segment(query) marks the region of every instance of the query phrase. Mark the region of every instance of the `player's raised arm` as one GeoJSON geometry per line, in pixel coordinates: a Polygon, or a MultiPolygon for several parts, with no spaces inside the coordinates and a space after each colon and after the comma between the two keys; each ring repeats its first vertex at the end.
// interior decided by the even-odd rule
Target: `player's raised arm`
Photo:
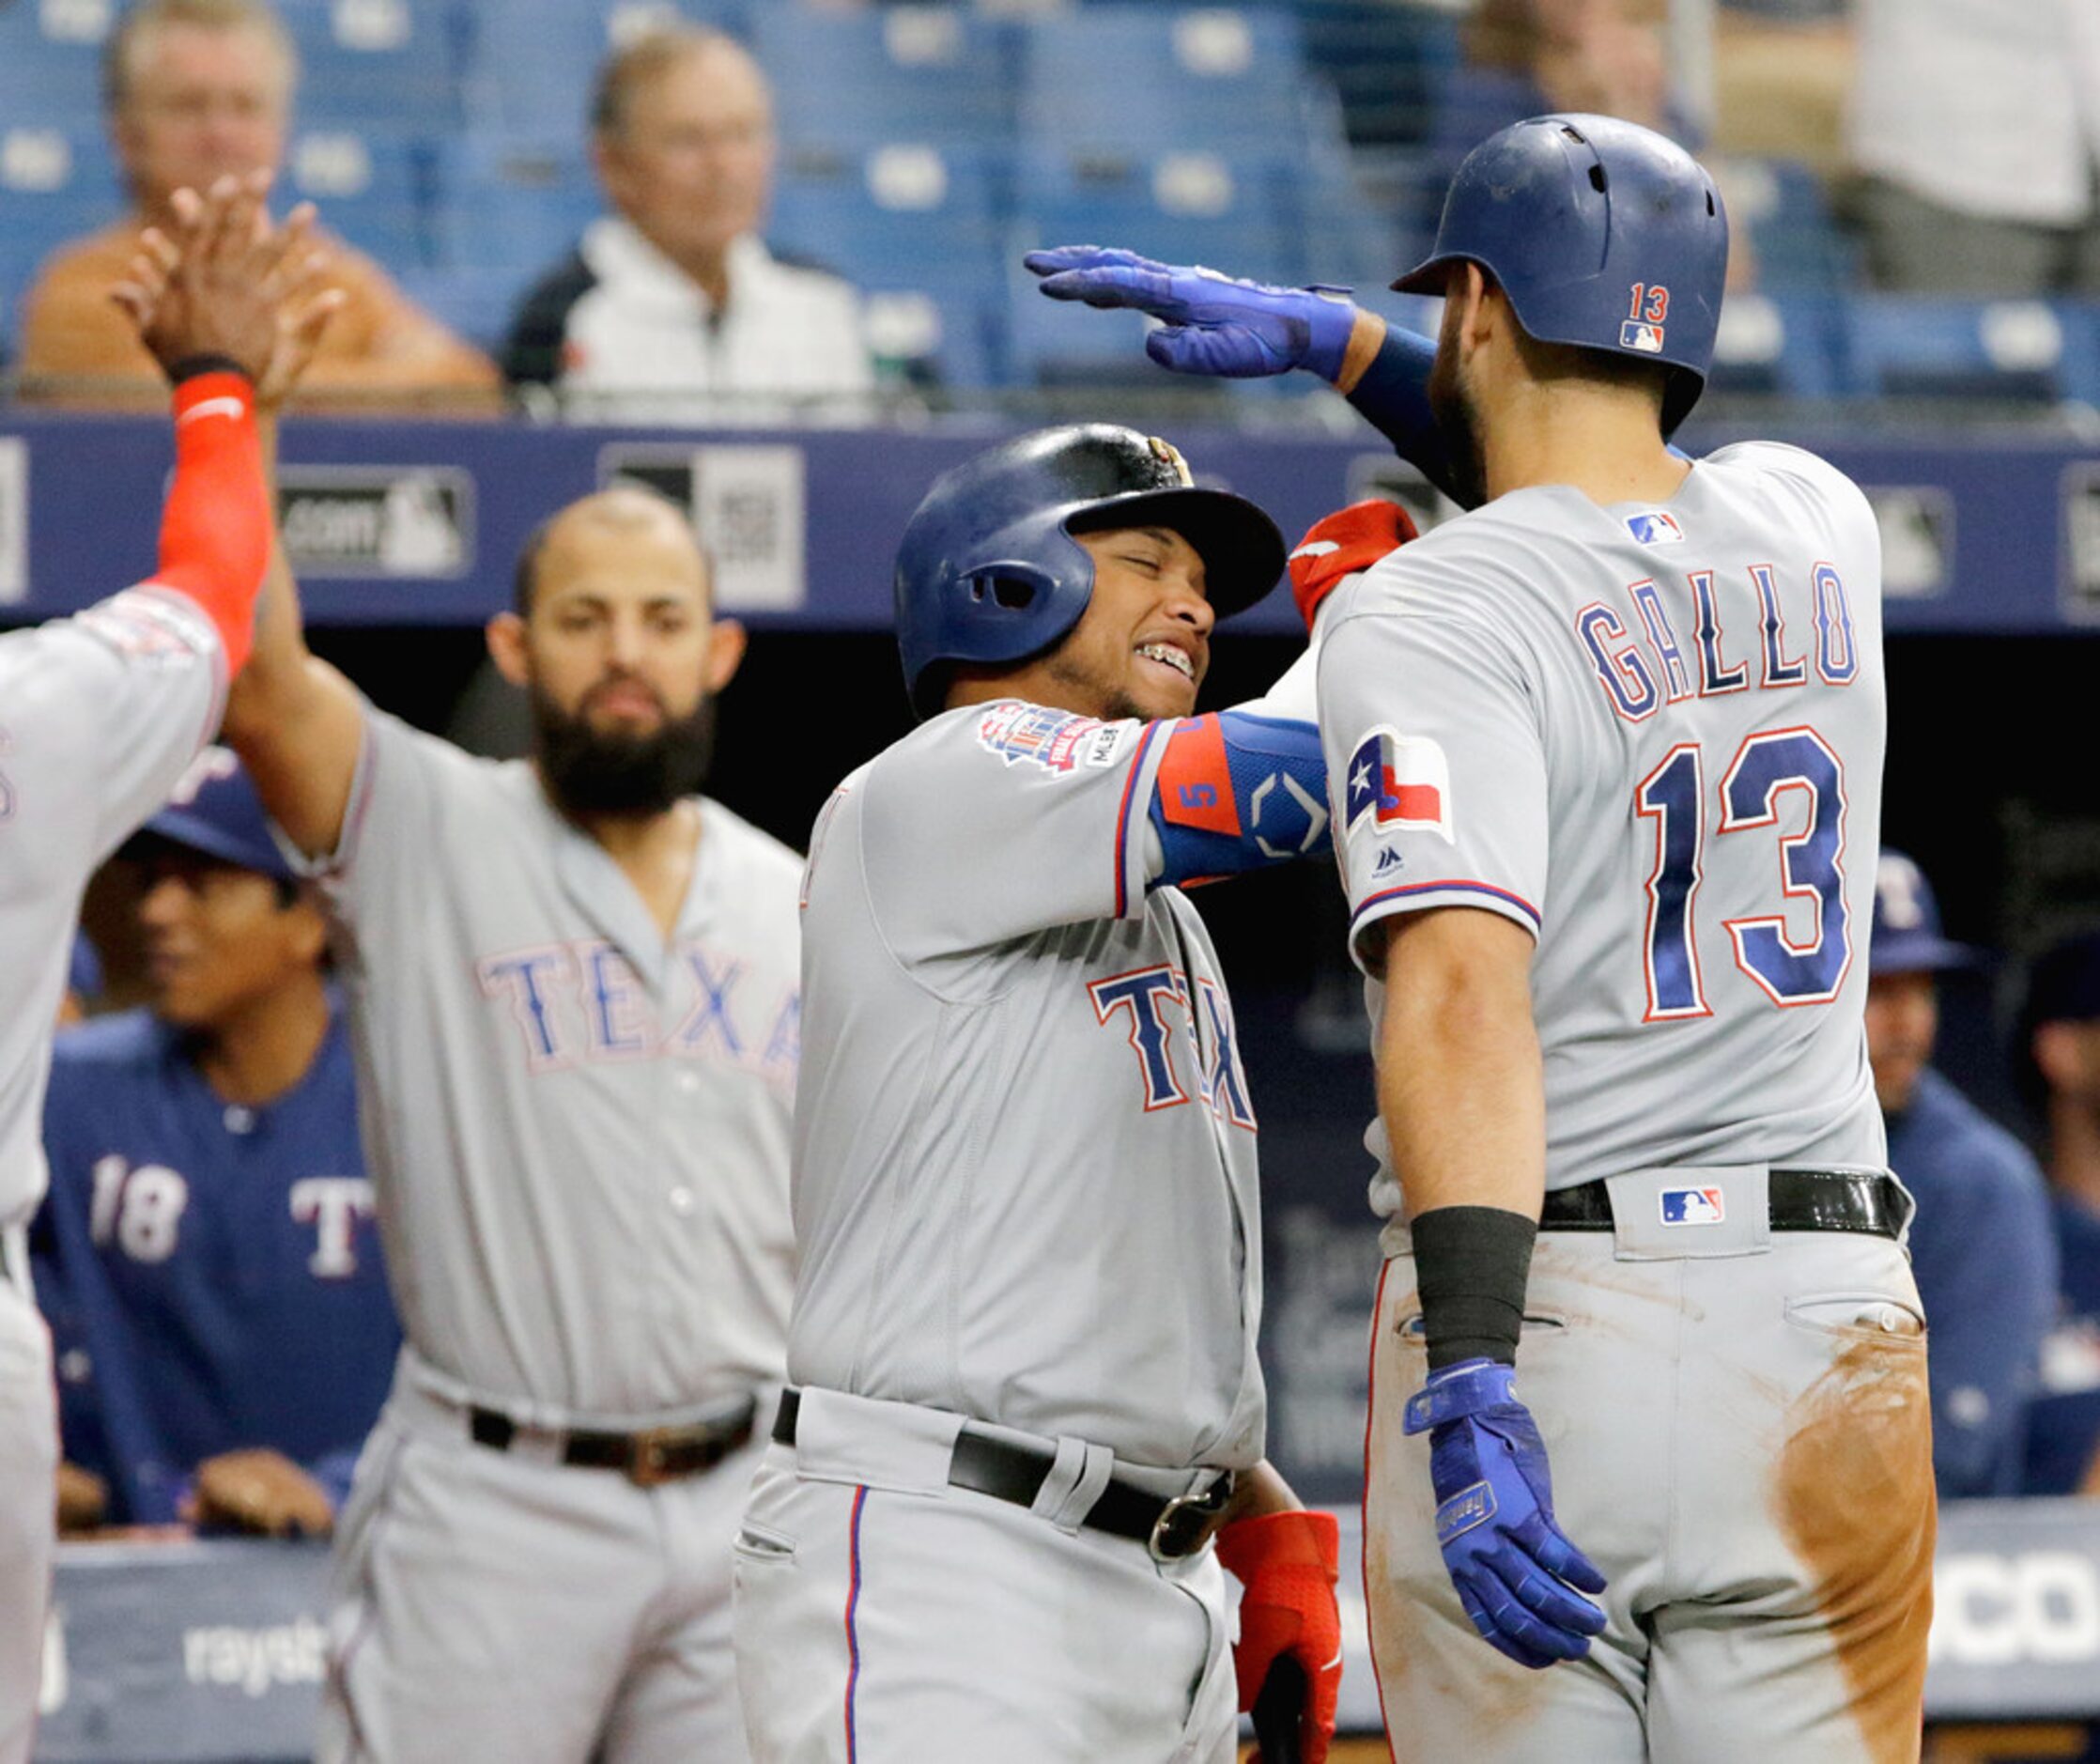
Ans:
{"type": "Polygon", "coordinates": [[[1148,356],[1173,372],[1225,378],[1260,378],[1300,369],[1332,383],[1431,482],[1449,492],[1453,485],[1427,385],[1436,346],[1357,307],[1343,289],[1320,286],[1289,289],[1237,278],[1199,266],[1168,266],[1119,248],[1074,245],[1027,253],[1024,259],[1047,297],[1107,308],[1134,308],[1162,321],[1145,339],[1148,356]]]}
{"type": "MultiPolygon", "coordinates": [[[[229,692],[223,738],[240,753],[271,816],[301,849],[314,855],[332,849],[340,833],[359,755],[363,725],[362,700],[344,676],[307,649],[296,585],[270,519],[267,565],[257,611],[253,654],[229,692]]],[[[274,483],[278,413],[310,364],[326,321],[343,299],[336,289],[314,289],[313,278],[322,265],[318,255],[301,250],[301,269],[307,278],[303,297],[280,311],[255,393],[264,466],[274,483]]],[[[312,209],[302,208],[286,224],[303,245],[312,209]]]]}
{"type": "Polygon", "coordinates": [[[244,179],[222,178],[207,196],[178,190],[171,232],[147,228],[125,279],[111,291],[174,386],[177,469],[163,515],[154,584],[182,595],[206,613],[218,634],[230,670],[239,670],[250,654],[255,605],[268,553],[270,524],[255,420],[257,388],[276,343],[282,313],[309,297],[314,271],[301,255],[303,226],[271,229],[262,209],[267,174],[244,179]]]}

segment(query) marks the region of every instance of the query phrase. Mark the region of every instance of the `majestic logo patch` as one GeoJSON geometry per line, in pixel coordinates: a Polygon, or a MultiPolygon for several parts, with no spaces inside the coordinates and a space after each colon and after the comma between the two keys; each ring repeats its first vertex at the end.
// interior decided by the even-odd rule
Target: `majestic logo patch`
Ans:
{"type": "Polygon", "coordinates": [[[1660,1219],[1663,1226],[1701,1226],[1721,1224],[1725,1218],[1724,1192],[1717,1186],[1666,1188],[1660,1192],[1660,1219]]]}
{"type": "Polygon", "coordinates": [[[1383,877],[1397,873],[1404,868],[1404,860],[1398,851],[1389,846],[1381,848],[1372,874],[1374,878],[1383,877]]]}
{"type": "Polygon", "coordinates": [[[980,720],[976,735],[981,746],[1011,765],[1027,760],[1057,774],[1070,772],[1082,757],[1082,750],[1105,729],[1100,720],[1038,705],[1006,701],[991,707],[980,720]]]}
{"type": "Polygon", "coordinates": [[[1682,528],[1675,517],[1665,511],[1652,511],[1628,517],[1625,524],[1635,542],[1650,546],[1656,546],[1683,543],[1685,536],[1682,528]]]}
{"type": "Polygon", "coordinates": [[[1345,824],[1351,832],[1368,815],[1380,830],[1434,830],[1448,842],[1452,842],[1449,772],[1444,751],[1433,738],[1403,736],[1388,727],[1374,729],[1357,747],[1350,762],[1345,798],[1345,824]]]}

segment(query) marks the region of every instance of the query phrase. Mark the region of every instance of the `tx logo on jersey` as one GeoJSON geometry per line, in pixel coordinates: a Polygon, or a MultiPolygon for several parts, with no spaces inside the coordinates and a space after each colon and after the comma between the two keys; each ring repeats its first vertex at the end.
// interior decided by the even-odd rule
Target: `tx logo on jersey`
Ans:
{"type": "Polygon", "coordinates": [[[1351,759],[1346,783],[1344,816],[1346,829],[1352,833],[1367,815],[1379,830],[1433,830],[1451,843],[1449,767],[1441,745],[1432,738],[1402,736],[1387,726],[1373,730],[1359,745],[1351,759]]]}
{"type": "Polygon", "coordinates": [[[1660,1194],[1660,1221],[1665,1226],[1704,1226],[1723,1223],[1725,1216],[1724,1192],[1718,1186],[1663,1188],[1660,1194]]]}
{"type": "Polygon", "coordinates": [[[1090,983],[1088,991],[1099,1024],[1121,1023],[1135,1052],[1144,1087],[1144,1109],[1147,1114],[1201,1100],[1220,1121],[1252,1131],[1257,1125],[1237,1051],[1235,1028],[1228,1000],[1220,986],[1198,976],[1193,987],[1184,971],[1164,964],[1090,983]],[[1182,1081],[1173,1055],[1176,1042],[1192,1043],[1200,1095],[1193,1098],[1182,1081]],[[1180,1017],[1179,1031],[1168,1024],[1168,1012],[1180,1017]]]}

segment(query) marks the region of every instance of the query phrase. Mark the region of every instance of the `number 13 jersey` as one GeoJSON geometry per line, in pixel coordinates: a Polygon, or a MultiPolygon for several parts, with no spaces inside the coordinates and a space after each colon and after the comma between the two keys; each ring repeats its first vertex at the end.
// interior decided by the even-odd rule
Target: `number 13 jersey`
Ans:
{"type": "MultiPolygon", "coordinates": [[[[1569,486],[1538,486],[1506,494],[1382,559],[1330,612],[1319,675],[1320,716],[1358,961],[1367,929],[1392,914],[1459,905],[1505,914],[1538,939],[1531,983],[1544,1063],[1550,1189],[1649,1166],[1773,1164],[1882,1168],[1886,1145],[1866,1057],[1863,1014],[1886,728],[1878,529],[1862,492],[1827,462],[1786,445],[1747,442],[1700,460],[1668,503],[1598,505],[1569,486]]],[[[1387,1172],[1373,1196],[1381,1213],[1396,1213],[1399,1196],[1387,1172]]]]}

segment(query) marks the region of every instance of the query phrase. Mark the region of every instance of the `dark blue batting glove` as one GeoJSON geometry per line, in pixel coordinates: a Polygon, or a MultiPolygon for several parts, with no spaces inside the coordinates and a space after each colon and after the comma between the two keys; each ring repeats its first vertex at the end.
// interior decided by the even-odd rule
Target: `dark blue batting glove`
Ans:
{"type": "Polygon", "coordinates": [[[1468,1359],[1435,1371],[1405,1406],[1403,1426],[1407,1435],[1429,1432],[1439,1545],[1467,1617],[1490,1646],[1534,1670],[1587,1654],[1590,1639],[1607,1625],[1603,1611],[1577,1592],[1602,1593],[1606,1577],[1562,1534],[1553,1517],[1548,1460],[1534,1419],[1513,1392],[1513,1368],[1483,1357],[1468,1359]]]}
{"type": "Polygon", "coordinates": [[[1120,249],[1076,245],[1027,253],[1023,264],[1043,279],[1040,288],[1050,297],[1102,307],[1132,307],[1164,321],[1145,341],[1149,357],[1172,371],[1218,377],[1257,379],[1302,367],[1332,382],[1340,375],[1356,312],[1345,287],[1286,288],[1238,279],[1200,266],[1171,266],[1120,249]]]}

